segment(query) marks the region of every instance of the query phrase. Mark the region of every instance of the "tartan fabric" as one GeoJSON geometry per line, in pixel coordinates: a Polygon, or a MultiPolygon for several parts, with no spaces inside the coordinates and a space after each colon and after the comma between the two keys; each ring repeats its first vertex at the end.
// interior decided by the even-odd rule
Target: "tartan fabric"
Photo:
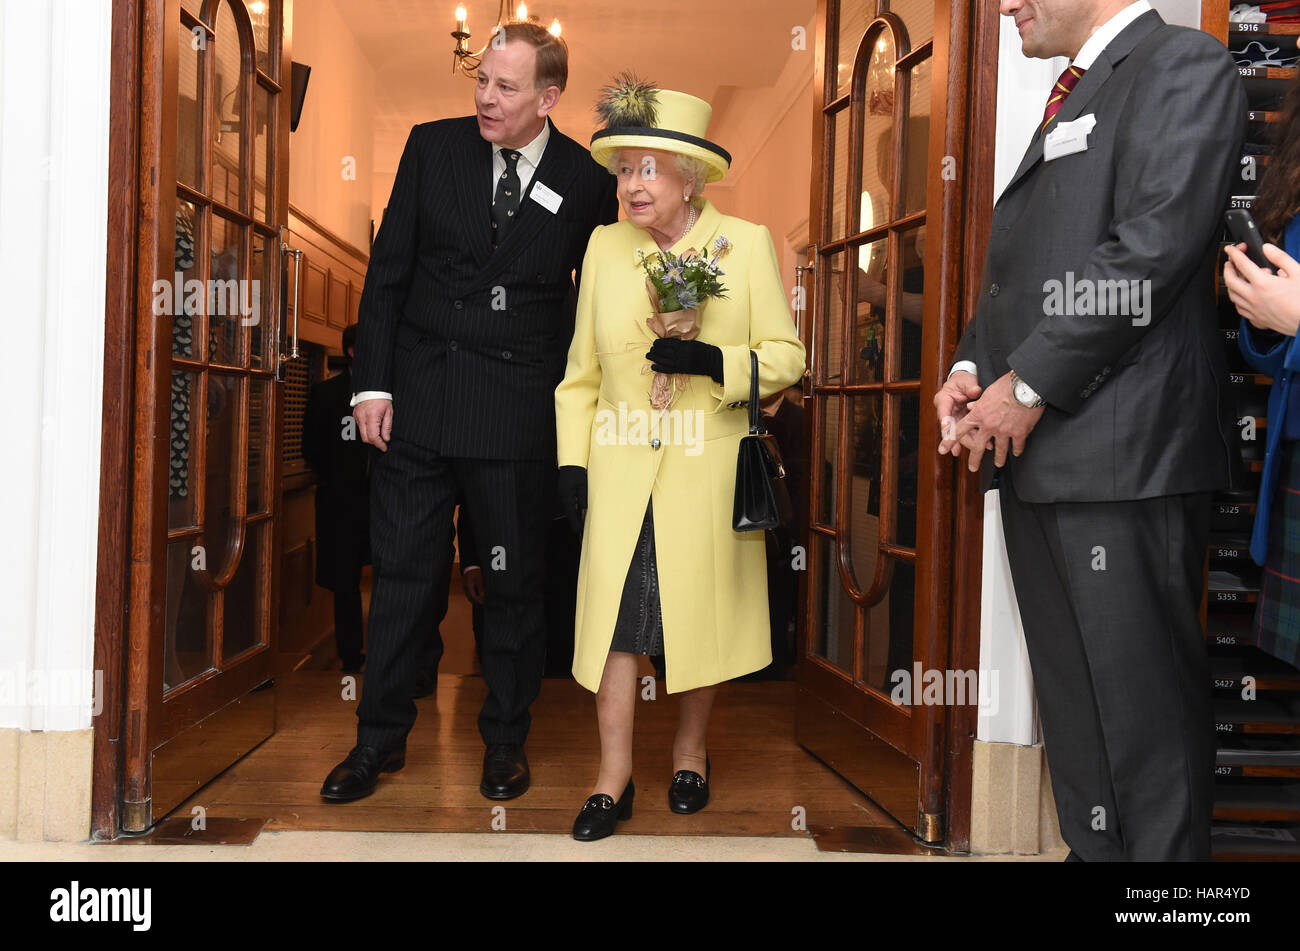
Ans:
{"type": "Polygon", "coordinates": [[[1284,440],[1279,448],[1283,455],[1269,532],[1268,551],[1253,628],[1256,645],[1262,650],[1294,666],[1300,666],[1300,440],[1284,440]]]}

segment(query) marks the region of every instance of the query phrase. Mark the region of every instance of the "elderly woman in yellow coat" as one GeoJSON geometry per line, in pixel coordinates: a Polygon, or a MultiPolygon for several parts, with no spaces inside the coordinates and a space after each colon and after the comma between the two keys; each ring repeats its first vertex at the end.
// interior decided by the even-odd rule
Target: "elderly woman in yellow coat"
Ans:
{"type": "Polygon", "coordinates": [[[804,373],[805,351],[792,320],[771,236],[764,226],[720,214],[701,194],[706,184],[725,177],[731,156],[705,137],[712,107],[695,97],[642,84],[627,76],[608,89],[599,109],[607,124],[593,139],[592,155],[615,175],[626,220],[594,231],[584,258],[575,329],[564,379],[555,392],[561,503],[583,538],[577,596],[573,675],[596,695],[602,760],[594,789],[575,821],[573,837],[588,841],[612,834],[618,819],[629,817],[635,789],[631,776],[637,654],[664,655],[667,692],[681,694],[669,803],[674,812],[692,814],[708,802],[707,726],[717,684],[766,667],[771,661],[764,534],[732,530],[733,499],[740,438],[747,433],[751,349],[757,354],[761,398],[794,384],[804,373]],[[664,250],[680,255],[692,249],[716,260],[725,295],[703,303],[696,330],[681,337],[656,316],[663,302],[651,300],[642,261],[664,250]],[[671,386],[671,406],[651,406],[655,379],[671,386]]]}

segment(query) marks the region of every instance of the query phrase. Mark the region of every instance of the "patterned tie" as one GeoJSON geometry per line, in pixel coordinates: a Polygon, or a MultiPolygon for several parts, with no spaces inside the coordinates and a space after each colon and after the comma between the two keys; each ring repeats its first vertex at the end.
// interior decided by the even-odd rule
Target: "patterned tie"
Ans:
{"type": "Polygon", "coordinates": [[[493,232],[493,248],[497,247],[504,239],[505,233],[520,206],[521,200],[521,181],[518,174],[517,165],[521,155],[516,151],[507,151],[503,149],[501,154],[506,164],[506,170],[498,181],[491,212],[493,232]]]}
{"type": "Polygon", "coordinates": [[[1071,65],[1063,72],[1053,88],[1046,107],[1043,123],[1040,128],[1040,134],[1044,133],[1049,125],[1061,110],[1066,100],[1086,71],[1071,65]]]}

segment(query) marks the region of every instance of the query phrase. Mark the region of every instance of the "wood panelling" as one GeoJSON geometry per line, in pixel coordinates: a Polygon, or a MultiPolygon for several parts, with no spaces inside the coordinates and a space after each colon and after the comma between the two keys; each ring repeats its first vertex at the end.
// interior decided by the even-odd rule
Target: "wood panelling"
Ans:
{"type": "MultiPolygon", "coordinates": [[[[368,254],[321,225],[306,211],[290,205],[290,246],[303,251],[302,271],[303,275],[302,316],[298,326],[300,339],[324,345],[337,355],[340,349],[342,329],[356,321],[368,262],[368,254]]],[[[292,264],[289,260],[290,278],[289,307],[293,307],[292,264]]]]}
{"type": "MultiPolygon", "coordinates": [[[[323,267],[309,254],[303,254],[302,273],[303,288],[301,298],[302,320],[326,323],[327,299],[329,288],[329,271],[323,267]]],[[[299,333],[302,334],[303,328],[300,323],[299,333]]]]}
{"type": "Polygon", "coordinates": [[[353,281],[349,286],[348,324],[358,323],[359,308],[362,291],[362,285],[353,281]]]}
{"type": "Polygon", "coordinates": [[[287,363],[282,395],[281,446],[282,491],[279,524],[281,533],[280,592],[278,607],[280,657],[276,669],[291,668],[332,632],[332,594],[314,586],[315,525],[314,518],[315,478],[301,455],[302,423],[311,385],[325,378],[326,351],[324,347],[310,341],[302,341],[303,359],[287,363]]]}
{"type": "Polygon", "coordinates": [[[328,323],[333,327],[341,331],[347,326],[350,305],[349,298],[351,283],[344,277],[340,277],[337,272],[331,271],[329,279],[329,296],[326,310],[328,323]]]}
{"type": "MultiPolygon", "coordinates": [[[[356,319],[368,264],[368,254],[322,226],[305,210],[289,205],[289,245],[302,251],[302,314],[297,327],[304,359],[287,365],[284,392],[284,411],[281,426],[283,480],[280,523],[281,535],[279,621],[280,657],[276,668],[293,667],[329,639],[333,630],[332,594],[314,586],[315,557],[314,494],[315,480],[300,453],[302,418],[311,385],[332,374],[326,370],[327,356],[341,354],[341,332],[356,319]]],[[[286,257],[290,283],[288,307],[293,309],[293,260],[286,257]]]]}

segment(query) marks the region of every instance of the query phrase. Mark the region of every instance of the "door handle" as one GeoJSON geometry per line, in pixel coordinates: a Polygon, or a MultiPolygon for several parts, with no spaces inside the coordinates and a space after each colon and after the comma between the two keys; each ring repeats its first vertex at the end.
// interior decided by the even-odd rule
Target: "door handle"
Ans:
{"type": "Polygon", "coordinates": [[[810,320],[806,323],[810,330],[810,341],[808,365],[802,378],[802,395],[805,400],[811,399],[813,380],[816,366],[818,329],[816,320],[818,263],[819,247],[814,244],[809,251],[809,260],[813,263],[796,267],[796,285],[802,302],[805,306],[801,312],[799,328],[802,334],[805,324],[803,314],[812,315],[810,320]],[[812,272],[812,287],[810,295],[805,289],[805,272],[812,272]]]}
{"type": "MultiPolygon", "coordinates": [[[[286,239],[288,230],[283,224],[280,228],[280,250],[282,259],[285,254],[292,255],[294,259],[294,292],[293,315],[290,350],[287,356],[279,351],[280,327],[277,325],[276,336],[277,357],[276,364],[276,380],[284,381],[283,368],[285,363],[300,358],[299,341],[299,318],[301,294],[301,264],[303,253],[301,249],[291,248],[286,239]]],[[[287,315],[284,315],[285,319],[282,324],[287,324],[287,315]]],[[[287,295],[283,300],[287,307],[287,295]]]]}

